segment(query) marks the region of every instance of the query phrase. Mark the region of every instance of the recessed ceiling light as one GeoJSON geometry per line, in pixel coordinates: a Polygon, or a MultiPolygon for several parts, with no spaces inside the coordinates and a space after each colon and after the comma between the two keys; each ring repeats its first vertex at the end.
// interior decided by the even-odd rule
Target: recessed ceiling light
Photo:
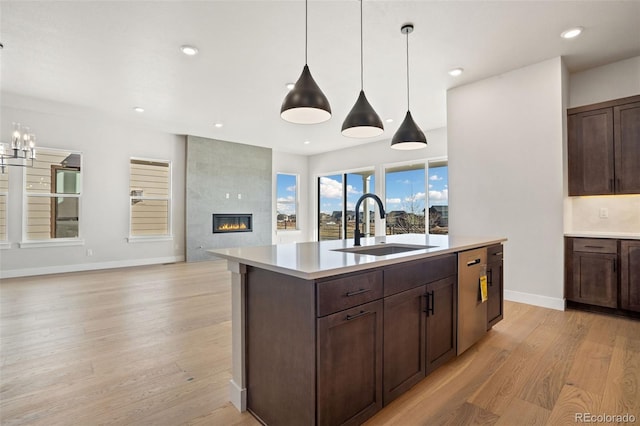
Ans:
{"type": "Polygon", "coordinates": [[[219,123],[215,123],[214,125],[216,128],[220,128],[223,127],[223,123],[217,122],[219,123]]]}
{"type": "Polygon", "coordinates": [[[307,140],[303,142],[305,143],[303,144],[307,145],[311,143],[311,142],[307,140]]]}
{"type": "Polygon", "coordinates": [[[393,118],[389,118],[385,120],[385,122],[390,123],[391,123],[395,120],[391,119],[393,118]]]}
{"type": "Polygon", "coordinates": [[[448,74],[455,77],[456,76],[460,76],[463,72],[464,71],[463,68],[457,67],[459,68],[454,68],[448,71],[448,74]]]}
{"type": "Polygon", "coordinates": [[[180,49],[185,55],[192,56],[196,55],[198,53],[198,49],[194,46],[186,45],[184,45],[180,47],[180,49]]]}
{"type": "Polygon", "coordinates": [[[288,82],[290,83],[286,83],[286,87],[288,90],[292,90],[294,87],[294,83],[288,82]]]}
{"type": "Polygon", "coordinates": [[[137,106],[133,108],[133,110],[139,113],[141,113],[145,111],[144,108],[137,106]]]}
{"type": "Polygon", "coordinates": [[[575,27],[564,31],[561,33],[561,37],[565,39],[570,39],[574,38],[578,36],[582,33],[583,29],[583,27],[575,27]]]}

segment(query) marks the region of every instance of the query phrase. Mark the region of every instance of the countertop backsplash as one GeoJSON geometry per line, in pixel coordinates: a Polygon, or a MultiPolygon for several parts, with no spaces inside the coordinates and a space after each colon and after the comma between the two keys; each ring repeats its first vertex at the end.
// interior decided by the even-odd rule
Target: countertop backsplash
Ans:
{"type": "Polygon", "coordinates": [[[614,196],[594,196],[570,197],[567,205],[569,211],[565,223],[565,234],[599,234],[623,237],[629,236],[640,235],[640,195],[616,195],[614,196]]]}

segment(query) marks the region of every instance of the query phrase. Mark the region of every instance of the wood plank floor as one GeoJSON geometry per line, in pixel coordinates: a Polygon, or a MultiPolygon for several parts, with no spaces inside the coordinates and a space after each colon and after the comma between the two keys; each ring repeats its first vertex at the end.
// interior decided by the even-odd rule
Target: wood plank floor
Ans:
{"type": "MultiPolygon", "coordinates": [[[[187,264],[183,263],[2,280],[0,286],[0,421],[2,425],[258,425],[248,413],[240,414],[227,400],[231,358],[230,315],[230,276],[223,261],[187,264]]],[[[484,339],[455,360],[449,362],[369,420],[366,425],[553,425],[574,424],[576,413],[619,415],[632,414],[640,425],[640,321],[574,311],[561,312],[517,303],[505,302],[505,318],[484,339]]]]}

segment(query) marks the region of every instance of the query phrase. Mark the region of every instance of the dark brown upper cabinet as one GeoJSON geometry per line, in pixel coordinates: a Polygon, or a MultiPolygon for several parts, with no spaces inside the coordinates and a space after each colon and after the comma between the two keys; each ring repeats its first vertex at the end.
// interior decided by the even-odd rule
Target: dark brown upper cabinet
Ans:
{"type": "Polygon", "coordinates": [[[640,193],[640,95],[586,106],[568,109],[568,179],[570,196],[589,195],[631,194],[640,193]]]}

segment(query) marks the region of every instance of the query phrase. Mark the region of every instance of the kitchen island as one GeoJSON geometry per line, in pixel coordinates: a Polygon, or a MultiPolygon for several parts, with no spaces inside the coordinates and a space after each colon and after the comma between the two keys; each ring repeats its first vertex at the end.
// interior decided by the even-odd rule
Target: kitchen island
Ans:
{"type": "MultiPolygon", "coordinates": [[[[362,239],[362,247],[353,247],[353,240],[343,240],[209,250],[211,254],[227,260],[232,276],[232,377],[230,385],[230,400],[240,411],[249,410],[265,424],[359,424],[459,352],[458,331],[478,325],[477,317],[465,325],[463,316],[458,313],[458,276],[462,254],[473,254],[470,265],[488,266],[487,251],[500,258],[500,266],[489,276],[501,286],[498,293],[489,291],[490,301],[500,310],[499,315],[488,315],[486,302],[480,301],[478,279],[474,283],[471,311],[477,306],[483,307],[484,331],[502,317],[502,243],[506,238],[409,234],[362,239]],[[479,249],[486,255],[477,258],[474,251],[479,249]]],[[[468,308],[459,307],[461,314],[468,308]]]]}

